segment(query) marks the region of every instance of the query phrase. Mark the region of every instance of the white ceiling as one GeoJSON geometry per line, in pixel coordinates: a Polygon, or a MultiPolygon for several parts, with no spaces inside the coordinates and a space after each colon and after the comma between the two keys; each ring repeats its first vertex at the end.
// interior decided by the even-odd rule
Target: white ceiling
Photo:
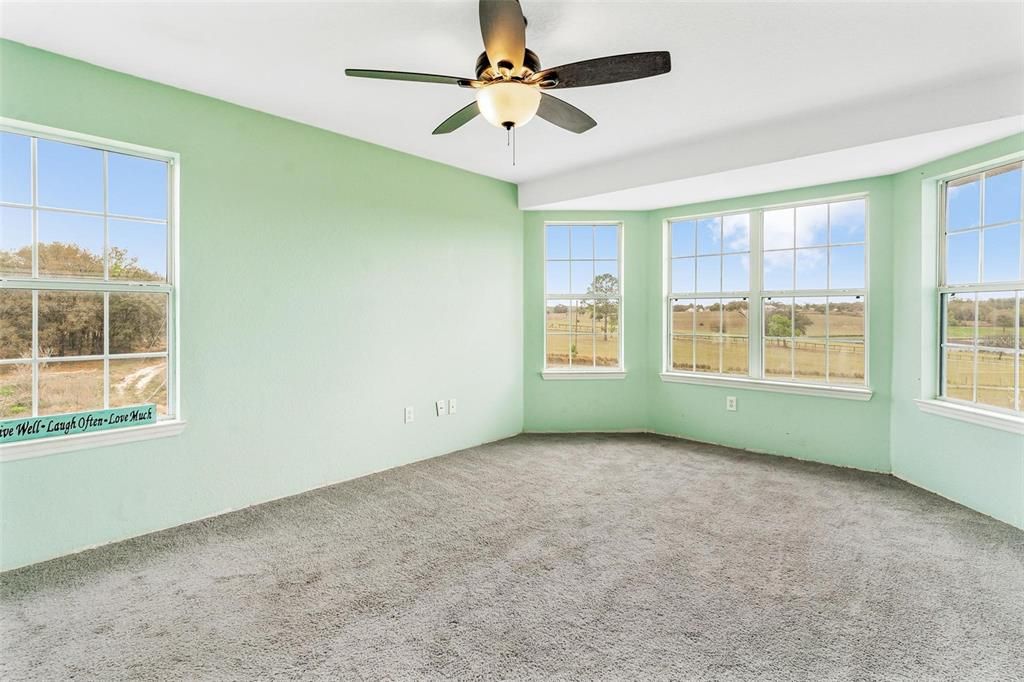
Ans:
{"type": "MultiPolygon", "coordinates": [[[[475,0],[444,2],[2,2],[0,36],[520,184],[523,207],[650,207],[682,203],[677,185],[660,194],[649,188],[749,166],[760,166],[1024,115],[1024,2],[813,3],[549,2],[521,0],[529,21],[528,44],[547,66],[608,54],[667,49],[673,54],[673,71],[668,75],[636,82],[564,91],[560,95],[597,119],[596,129],[577,137],[539,120],[518,132],[518,165],[512,167],[503,132],[478,119],[448,137],[429,134],[438,123],[470,100],[471,93],[457,87],[345,78],[343,68],[382,68],[470,76],[481,47],[475,0]],[[734,135],[772,137],[776,129],[796,130],[809,115],[844,118],[845,125],[816,130],[812,142],[749,159],[738,158],[734,135]],[[877,126],[879,112],[892,99],[903,99],[902,110],[917,115],[899,126],[877,126]],[[967,87],[978,100],[961,102],[956,116],[946,113],[941,95],[967,87]],[[690,163],[674,178],[665,150],[690,163]],[[726,155],[733,159],[726,169],[713,161],[726,155]],[[849,112],[866,112],[862,121],[849,112]]],[[[1006,133],[1005,122],[969,135],[950,136],[958,146],[1006,133]]],[[[947,153],[949,146],[930,141],[907,156],[919,162],[923,150],[947,153]]]]}

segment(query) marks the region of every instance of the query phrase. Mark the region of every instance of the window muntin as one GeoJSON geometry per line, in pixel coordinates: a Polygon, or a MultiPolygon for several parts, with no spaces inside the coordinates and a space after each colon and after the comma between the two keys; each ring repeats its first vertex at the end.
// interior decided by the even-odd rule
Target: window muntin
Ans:
{"type": "Polygon", "coordinates": [[[545,224],[545,370],[578,371],[616,370],[622,368],[621,301],[621,224],[560,224],[545,224]]]}
{"type": "Polygon", "coordinates": [[[993,410],[1019,414],[1024,410],[1024,328],[1024,229],[1022,161],[996,166],[942,183],[941,197],[942,235],[942,264],[940,282],[941,327],[940,342],[940,394],[943,398],[993,410]]]}
{"type": "Polygon", "coordinates": [[[172,379],[175,296],[172,261],[173,176],[170,157],[151,157],[118,148],[6,128],[0,135],[0,413],[0,420],[118,407],[153,402],[161,419],[175,417],[175,393],[172,379]]]}
{"type": "Polygon", "coordinates": [[[731,215],[744,223],[743,238],[731,247],[707,238],[701,247],[700,227],[726,223],[728,215],[668,220],[668,331],[667,372],[720,374],[778,381],[850,386],[866,385],[866,197],[855,197],[797,205],[774,207],[731,215]],[[720,280],[700,276],[700,258],[715,249],[722,260],[720,280]],[[746,260],[741,276],[727,277],[725,261],[731,249],[746,260]],[[758,307],[751,311],[748,301],[757,301],[758,307]],[[752,319],[761,321],[756,327],[749,324],[752,319]],[[749,244],[761,245],[753,253],[749,244]]]}

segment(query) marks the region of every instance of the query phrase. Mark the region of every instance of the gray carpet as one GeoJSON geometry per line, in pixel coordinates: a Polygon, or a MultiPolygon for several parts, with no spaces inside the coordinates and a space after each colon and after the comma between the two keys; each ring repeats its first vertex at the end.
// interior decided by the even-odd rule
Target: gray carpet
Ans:
{"type": "Polygon", "coordinates": [[[1024,533],[889,477],[645,435],[525,435],[5,574],[1,577],[2,679],[485,679],[754,679],[791,680],[940,679],[1024,679],[1024,533]]]}

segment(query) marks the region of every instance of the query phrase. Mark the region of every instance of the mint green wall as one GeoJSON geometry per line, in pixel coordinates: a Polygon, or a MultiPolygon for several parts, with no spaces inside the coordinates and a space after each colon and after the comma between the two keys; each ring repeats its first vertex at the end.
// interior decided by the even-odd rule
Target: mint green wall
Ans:
{"type": "Polygon", "coordinates": [[[638,429],[646,423],[647,394],[653,374],[646,355],[645,342],[650,323],[647,301],[650,297],[650,281],[643,271],[647,254],[659,244],[652,243],[647,214],[640,212],[525,212],[524,217],[524,252],[529,255],[524,262],[524,420],[528,431],[600,431],[638,429]],[[542,380],[544,338],[543,263],[545,221],[585,222],[589,221],[620,221],[623,225],[623,327],[625,379],[579,380],[542,380]]]}
{"type": "Polygon", "coordinates": [[[9,568],[154,530],[517,433],[522,427],[522,224],[514,186],[362,142],[9,42],[0,42],[0,115],[181,153],[181,247],[182,411],[189,424],[179,437],[2,463],[0,469],[0,567],[9,568]],[[431,417],[433,400],[458,398],[458,415],[431,417]],[[416,406],[416,422],[403,425],[405,405],[416,406]]]}
{"type": "Polygon", "coordinates": [[[1018,135],[895,175],[894,223],[896,230],[894,261],[900,265],[894,284],[895,309],[893,355],[891,455],[893,473],[898,477],[1017,526],[1024,527],[1024,436],[991,429],[920,412],[912,400],[935,397],[937,382],[937,354],[938,322],[935,215],[937,203],[937,177],[1024,151],[1024,135],[1018,135]]]}

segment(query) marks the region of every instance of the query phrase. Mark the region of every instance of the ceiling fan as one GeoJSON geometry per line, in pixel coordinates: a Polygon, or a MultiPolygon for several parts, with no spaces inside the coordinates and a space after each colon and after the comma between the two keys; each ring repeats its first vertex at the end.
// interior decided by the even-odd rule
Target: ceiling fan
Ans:
{"type": "Polygon", "coordinates": [[[528,123],[535,115],[569,131],[582,133],[596,126],[596,121],[578,108],[549,94],[548,90],[608,84],[655,76],[671,71],[670,54],[666,51],[644,52],[603,57],[542,69],[538,55],[526,47],[526,21],[518,0],[479,0],[479,16],[485,51],[477,58],[476,79],[418,73],[381,70],[345,69],[346,76],[455,85],[476,90],[476,100],[450,116],[433,131],[434,135],[451,133],[480,114],[494,126],[512,130],[528,123]]]}

